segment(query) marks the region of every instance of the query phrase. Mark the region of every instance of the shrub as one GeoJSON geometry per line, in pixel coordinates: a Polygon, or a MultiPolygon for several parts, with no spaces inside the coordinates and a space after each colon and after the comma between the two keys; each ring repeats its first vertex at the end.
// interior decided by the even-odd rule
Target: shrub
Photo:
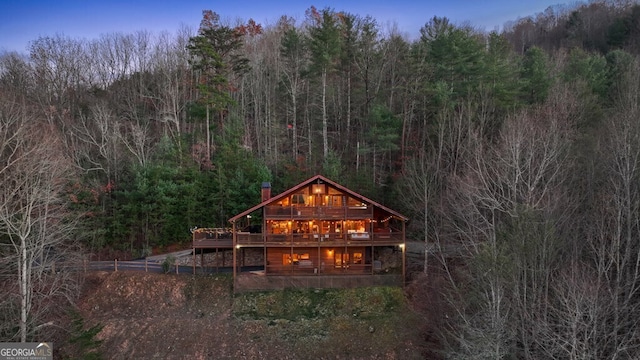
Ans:
{"type": "Polygon", "coordinates": [[[175,263],[176,260],[174,256],[172,255],[168,255],[162,263],[162,267],[165,274],[170,272],[175,263]]]}

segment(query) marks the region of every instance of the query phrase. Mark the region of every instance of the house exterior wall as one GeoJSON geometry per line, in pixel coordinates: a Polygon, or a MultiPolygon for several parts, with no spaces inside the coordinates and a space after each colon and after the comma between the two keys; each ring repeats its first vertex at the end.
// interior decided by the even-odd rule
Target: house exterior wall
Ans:
{"type": "Polygon", "coordinates": [[[300,274],[321,274],[325,273],[334,274],[347,274],[351,273],[364,274],[368,274],[373,273],[374,269],[372,258],[372,247],[367,247],[358,246],[354,247],[320,247],[266,248],[267,255],[265,269],[266,274],[284,275],[293,273],[300,274]]]}
{"type": "MultiPolygon", "coordinates": [[[[269,276],[367,276],[386,275],[395,268],[401,267],[402,278],[404,270],[405,217],[389,209],[320,176],[317,176],[281,194],[273,197],[231,219],[234,226],[234,263],[237,264],[237,250],[245,246],[262,248],[264,252],[264,275],[269,276]],[[262,218],[259,234],[252,230],[257,225],[239,227],[235,223],[246,219],[262,218]]],[[[237,274],[234,266],[234,280],[237,274]]]]}

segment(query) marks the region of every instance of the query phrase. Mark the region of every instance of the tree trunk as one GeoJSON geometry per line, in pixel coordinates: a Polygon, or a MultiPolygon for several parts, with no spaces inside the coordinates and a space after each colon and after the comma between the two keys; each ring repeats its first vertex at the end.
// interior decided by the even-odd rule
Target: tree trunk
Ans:
{"type": "Polygon", "coordinates": [[[328,120],[326,100],[327,76],[327,72],[326,67],[322,73],[322,126],[323,148],[323,159],[327,161],[328,155],[328,120]]]}
{"type": "Polygon", "coordinates": [[[21,308],[19,329],[20,327],[20,341],[24,343],[27,337],[27,325],[29,301],[29,290],[28,281],[29,275],[27,267],[27,248],[25,239],[21,237],[19,250],[20,252],[20,270],[18,275],[20,286],[20,297],[21,301],[20,306],[21,308]]]}
{"type": "Polygon", "coordinates": [[[210,124],[210,107],[207,103],[206,108],[206,159],[206,163],[208,167],[211,163],[211,145],[210,124]]]}

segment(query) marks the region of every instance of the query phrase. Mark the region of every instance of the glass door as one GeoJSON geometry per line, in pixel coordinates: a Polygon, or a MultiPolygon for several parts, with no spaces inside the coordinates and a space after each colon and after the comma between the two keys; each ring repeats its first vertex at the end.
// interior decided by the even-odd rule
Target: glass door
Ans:
{"type": "Polygon", "coordinates": [[[337,268],[348,268],[349,266],[350,261],[348,253],[343,253],[339,251],[336,251],[334,257],[334,267],[337,268]]]}

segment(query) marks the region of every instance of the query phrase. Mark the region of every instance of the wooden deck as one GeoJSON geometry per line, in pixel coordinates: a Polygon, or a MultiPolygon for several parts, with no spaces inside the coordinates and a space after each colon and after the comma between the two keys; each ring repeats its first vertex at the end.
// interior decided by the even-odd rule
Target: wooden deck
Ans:
{"type": "MultiPolygon", "coordinates": [[[[324,247],[347,246],[391,246],[403,244],[404,237],[402,233],[397,232],[395,233],[376,233],[357,236],[328,234],[312,235],[314,234],[291,234],[287,235],[281,234],[241,233],[237,234],[238,245],[243,246],[261,246],[276,247],[305,246],[324,247]]],[[[233,247],[233,239],[229,238],[203,238],[193,240],[193,248],[198,249],[229,249],[233,247]]]]}
{"type": "Polygon", "coordinates": [[[362,275],[328,275],[306,276],[293,276],[289,275],[275,276],[267,276],[262,272],[238,273],[234,286],[234,291],[239,292],[271,290],[290,288],[352,288],[372,286],[403,286],[403,282],[402,275],[398,274],[362,275]]]}
{"type": "Polygon", "coordinates": [[[398,245],[404,243],[404,235],[402,232],[386,233],[377,233],[350,234],[267,234],[245,233],[237,233],[237,239],[238,245],[263,245],[271,247],[284,246],[367,246],[372,245],[381,246],[390,245],[388,246],[398,245]]]}
{"type": "Polygon", "coordinates": [[[203,239],[201,240],[194,240],[192,248],[197,249],[229,249],[233,248],[233,239],[203,239]]]}
{"type": "Polygon", "coordinates": [[[192,231],[193,235],[192,239],[193,243],[192,247],[195,249],[231,249],[233,246],[233,239],[231,229],[221,228],[199,228],[192,231]]]}

